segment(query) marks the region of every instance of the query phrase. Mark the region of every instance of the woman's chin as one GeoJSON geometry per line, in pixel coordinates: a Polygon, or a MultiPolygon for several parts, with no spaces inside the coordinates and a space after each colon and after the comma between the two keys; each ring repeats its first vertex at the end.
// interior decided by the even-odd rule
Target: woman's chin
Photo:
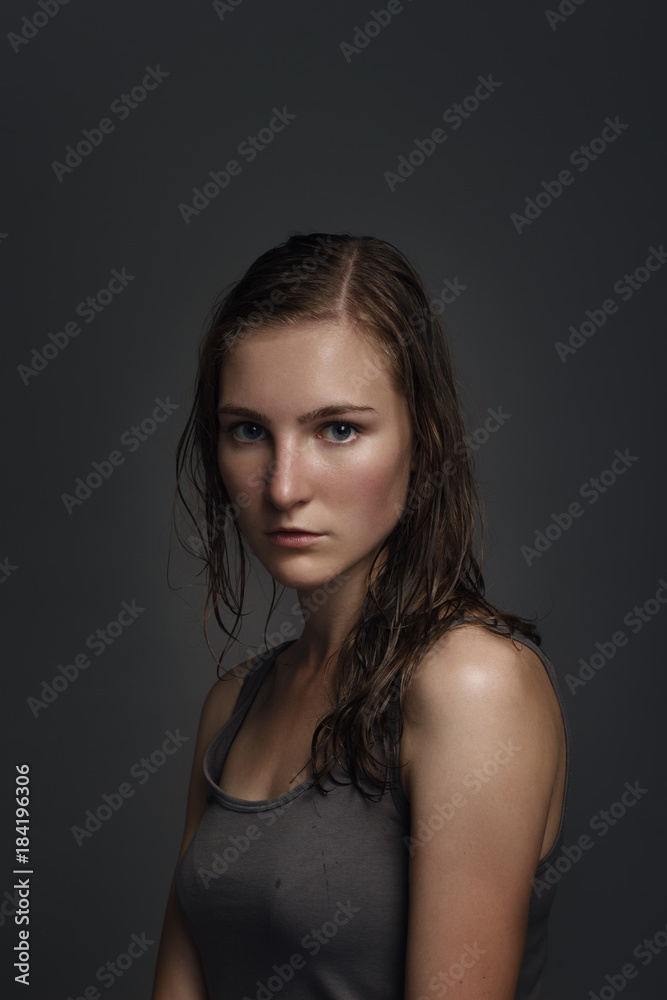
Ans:
{"type": "Polygon", "coordinates": [[[336,572],[322,562],[303,553],[298,554],[288,553],[283,557],[273,555],[271,559],[263,558],[256,553],[266,572],[275,579],[277,583],[285,587],[301,591],[307,591],[320,587],[329,582],[336,572]]]}
{"type": "Polygon", "coordinates": [[[303,567],[299,569],[272,565],[271,567],[266,567],[271,576],[282,586],[299,591],[311,590],[323,585],[329,579],[325,574],[314,569],[309,573],[304,571],[303,567]]]}

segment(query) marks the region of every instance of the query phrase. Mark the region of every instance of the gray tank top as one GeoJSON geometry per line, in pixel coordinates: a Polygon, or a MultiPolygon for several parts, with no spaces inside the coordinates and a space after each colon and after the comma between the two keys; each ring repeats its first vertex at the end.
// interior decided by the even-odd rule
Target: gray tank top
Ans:
{"type": "MultiPolygon", "coordinates": [[[[280,652],[297,640],[291,640],[266,651],[245,678],[231,717],[212,740],[205,754],[203,768],[208,787],[206,812],[175,870],[175,895],[199,953],[210,1000],[271,1000],[277,994],[289,1000],[403,1000],[407,931],[410,804],[400,788],[397,768],[391,771],[392,786],[384,793],[361,774],[360,782],[377,800],[368,800],[337,765],[332,775],[348,784],[336,784],[330,775],[323,781],[324,795],[312,776],[280,797],[252,802],[226,794],[217,786],[228,750],[262,682],[280,652]]],[[[568,762],[563,811],[555,844],[538,865],[530,898],[527,936],[515,1000],[536,1000],[546,964],[548,919],[558,880],[550,867],[562,847],[570,768],[570,737],[554,668],[543,650],[518,633],[515,638],[532,648],[545,665],[558,698],[565,723],[568,762]]],[[[441,995],[442,984],[434,984],[435,995],[441,995]]]]}

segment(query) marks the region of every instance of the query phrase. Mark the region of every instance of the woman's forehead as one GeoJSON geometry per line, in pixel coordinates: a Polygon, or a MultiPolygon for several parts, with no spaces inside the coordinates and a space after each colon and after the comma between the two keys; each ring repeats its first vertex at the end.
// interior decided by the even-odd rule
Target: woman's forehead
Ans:
{"type": "MultiPolygon", "coordinates": [[[[217,396],[219,405],[234,404],[249,407],[272,419],[296,421],[306,412],[344,401],[357,406],[374,407],[377,413],[387,418],[410,422],[410,405],[406,396],[406,381],[399,367],[400,351],[379,331],[343,320],[321,320],[286,324],[269,324],[246,334],[221,361],[218,377],[217,396]]],[[[374,415],[370,413],[360,415],[371,420],[374,415]]],[[[264,426],[268,421],[255,417],[264,426]]]]}
{"type": "Polygon", "coordinates": [[[220,389],[241,378],[258,380],[269,379],[279,375],[284,378],[300,377],[322,382],[351,382],[358,385],[358,379],[381,382],[389,376],[387,357],[371,335],[362,333],[346,324],[303,324],[296,326],[264,328],[245,337],[224,359],[220,368],[220,389]]]}

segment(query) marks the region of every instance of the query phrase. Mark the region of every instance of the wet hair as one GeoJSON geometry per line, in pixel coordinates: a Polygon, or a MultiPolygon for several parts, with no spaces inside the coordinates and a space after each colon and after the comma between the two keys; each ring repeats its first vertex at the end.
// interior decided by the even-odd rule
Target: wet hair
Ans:
{"type": "MultiPolygon", "coordinates": [[[[366,795],[360,776],[385,790],[390,766],[398,766],[398,744],[391,735],[397,724],[400,741],[402,700],[416,666],[446,631],[471,622],[497,634],[519,633],[540,646],[541,638],[532,622],[497,607],[485,598],[482,572],[484,515],[475,482],[458,388],[441,316],[433,307],[423,281],[405,256],[394,245],[375,237],[312,232],[295,234],[256,258],[240,279],[223,289],[213,305],[200,347],[193,405],[177,447],[174,521],[179,542],[202,560],[207,582],[202,628],[213,656],[207,626],[211,613],[229,639],[217,660],[219,675],[225,652],[242,625],[245,585],[249,564],[237,519],[239,498],[228,496],[218,466],[218,397],[221,369],[237,344],[265,327],[289,327],[304,323],[346,323],[361,337],[370,338],[385,361],[385,369],[404,397],[410,414],[416,461],[404,505],[369,570],[367,592],[358,618],[337,652],[337,704],[316,728],[310,749],[313,771],[319,789],[337,761],[366,795]],[[178,511],[195,531],[186,539],[178,527],[178,511]],[[220,612],[223,606],[237,618],[230,632],[220,612]],[[477,521],[480,529],[480,561],[474,554],[477,521]],[[372,753],[377,739],[385,750],[380,761],[372,753]],[[386,548],[385,564],[377,570],[377,559],[386,548]]],[[[279,597],[275,579],[264,634],[279,597]]]]}

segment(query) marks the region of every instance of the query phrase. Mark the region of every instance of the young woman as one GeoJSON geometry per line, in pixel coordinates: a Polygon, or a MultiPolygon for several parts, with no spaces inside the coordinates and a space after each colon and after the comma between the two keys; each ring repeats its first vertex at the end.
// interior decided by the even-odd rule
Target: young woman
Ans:
{"type": "Polygon", "coordinates": [[[188,547],[204,558],[208,585],[204,622],[212,612],[231,642],[243,616],[247,545],[273,580],[272,615],[277,584],[296,590],[304,623],[300,635],[286,622],[277,642],[224,673],[205,699],[196,744],[183,839],[168,901],[152,1000],[265,1000],[280,995],[293,1000],[431,1000],[454,991],[459,1000],[534,1000],[540,993],[555,880],[543,877],[561,848],[569,766],[568,736],[554,669],[532,624],[489,603],[473,548],[477,513],[483,524],[445,332],[417,273],[396,247],[376,238],[314,233],[294,236],[261,256],[217,304],[201,348],[195,402],[178,448],[179,495],[197,527],[188,547]],[[223,605],[237,617],[230,633],[219,611],[223,605]]]}

